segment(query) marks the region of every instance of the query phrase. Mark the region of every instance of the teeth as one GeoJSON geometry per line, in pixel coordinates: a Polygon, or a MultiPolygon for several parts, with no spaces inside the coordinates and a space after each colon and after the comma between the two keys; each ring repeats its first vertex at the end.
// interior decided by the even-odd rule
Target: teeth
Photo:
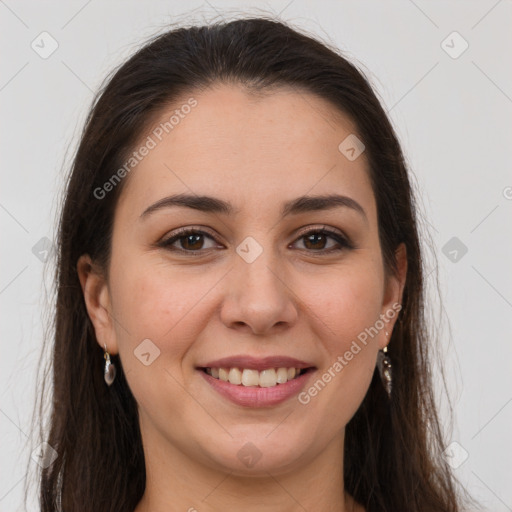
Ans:
{"type": "Polygon", "coordinates": [[[259,372],[256,370],[248,369],[244,369],[242,375],[242,384],[245,386],[258,386],[259,384],[259,372]]]}
{"type": "Polygon", "coordinates": [[[232,368],[205,368],[206,373],[217,379],[236,385],[242,385],[248,387],[273,387],[279,384],[283,384],[297,377],[301,374],[301,370],[294,368],[272,368],[266,369],[260,372],[253,369],[241,369],[234,367],[232,368]]]}
{"type": "Polygon", "coordinates": [[[277,383],[282,384],[287,382],[288,378],[288,370],[285,368],[280,368],[277,370],[276,379],[277,383]]]}
{"type": "Polygon", "coordinates": [[[260,387],[271,387],[276,385],[277,383],[277,377],[276,372],[273,368],[268,370],[264,370],[260,372],[260,381],[259,383],[260,387]]]}
{"type": "Polygon", "coordinates": [[[228,379],[231,384],[240,385],[242,382],[242,372],[237,368],[231,368],[228,375],[228,379]]]}

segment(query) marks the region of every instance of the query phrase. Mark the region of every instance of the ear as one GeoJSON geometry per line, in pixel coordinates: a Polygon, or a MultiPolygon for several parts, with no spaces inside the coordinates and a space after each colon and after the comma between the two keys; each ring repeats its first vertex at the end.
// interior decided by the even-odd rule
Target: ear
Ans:
{"type": "Polygon", "coordinates": [[[384,319],[388,322],[382,331],[390,333],[388,337],[384,336],[379,336],[379,342],[380,348],[384,348],[388,343],[396,320],[402,304],[403,291],[405,286],[407,271],[407,253],[405,244],[401,243],[395,251],[395,256],[397,268],[397,274],[387,276],[384,293],[383,304],[381,312],[384,319]]]}
{"type": "Polygon", "coordinates": [[[107,349],[110,354],[118,354],[118,349],[113,320],[111,313],[111,304],[110,295],[107,282],[101,271],[91,260],[90,255],[82,255],[77,262],[77,271],[85,301],[87,311],[95,330],[96,338],[99,345],[104,349],[106,344],[107,349]]]}

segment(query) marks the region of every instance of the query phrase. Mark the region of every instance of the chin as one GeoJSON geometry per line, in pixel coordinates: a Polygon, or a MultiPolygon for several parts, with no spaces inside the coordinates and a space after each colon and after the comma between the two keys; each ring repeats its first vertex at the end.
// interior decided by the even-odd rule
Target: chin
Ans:
{"type": "Polygon", "coordinates": [[[244,428],[242,433],[238,432],[231,437],[227,436],[224,443],[208,444],[209,457],[217,467],[221,466],[226,471],[239,476],[266,476],[270,473],[274,475],[285,473],[302,464],[307,452],[311,449],[312,440],[311,435],[301,435],[297,432],[293,434],[288,426],[279,426],[275,425],[271,428],[244,428]]]}

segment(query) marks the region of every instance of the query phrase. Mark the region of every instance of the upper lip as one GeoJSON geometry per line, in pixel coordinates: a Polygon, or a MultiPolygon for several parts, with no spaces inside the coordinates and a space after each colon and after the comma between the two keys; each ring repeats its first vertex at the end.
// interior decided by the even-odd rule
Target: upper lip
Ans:
{"type": "Polygon", "coordinates": [[[315,366],[310,363],[286,356],[282,355],[259,358],[245,355],[236,355],[238,356],[226,357],[212,361],[200,366],[200,368],[233,368],[252,369],[260,371],[271,368],[296,368],[303,369],[315,366]]]}

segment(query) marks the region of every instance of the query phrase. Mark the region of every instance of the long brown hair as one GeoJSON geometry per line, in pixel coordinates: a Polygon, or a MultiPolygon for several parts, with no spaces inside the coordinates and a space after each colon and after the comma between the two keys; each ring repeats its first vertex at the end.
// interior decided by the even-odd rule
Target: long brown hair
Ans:
{"type": "MultiPolygon", "coordinates": [[[[56,299],[51,368],[53,390],[48,433],[42,428],[42,437],[59,454],[54,462],[40,471],[40,504],[42,512],[133,511],[145,490],[145,465],[136,404],[123,373],[120,359],[112,356],[119,372],[113,386],[107,387],[103,379],[103,355],[85,307],[76,267],[79,257],[86,253],[108,273],[113,217],[123,181],[101,200],[94,193],[118,170],[155,115],[181,95],[221,82],[231,82],[256,92],[282,85],[320,96],[353,120],[365,145],[371,181],[377,205],[379,234],[386,272],[396,272],[395,250],[401,242],[406,245],[408,269],[400,314],[388,346],[393,363],[393,391],[390,401],[376,371],[366,397],[346,428],[344,461],[345,489],[370,512],[456,512],[462,510],[458,484],[442,454],[445,447],[436,409],[431,376],[431,336],[426,324],[424,270],[414,195],[405,161],[395,131],[366,77],[337,51],[277,20],[251,18],[196,27],[173,29],[153,38],[108,78],[92,105],[71,170],[59,224],[56,299]]],[[[38,391],[43,398],[49,382],[38,391]]]]}

